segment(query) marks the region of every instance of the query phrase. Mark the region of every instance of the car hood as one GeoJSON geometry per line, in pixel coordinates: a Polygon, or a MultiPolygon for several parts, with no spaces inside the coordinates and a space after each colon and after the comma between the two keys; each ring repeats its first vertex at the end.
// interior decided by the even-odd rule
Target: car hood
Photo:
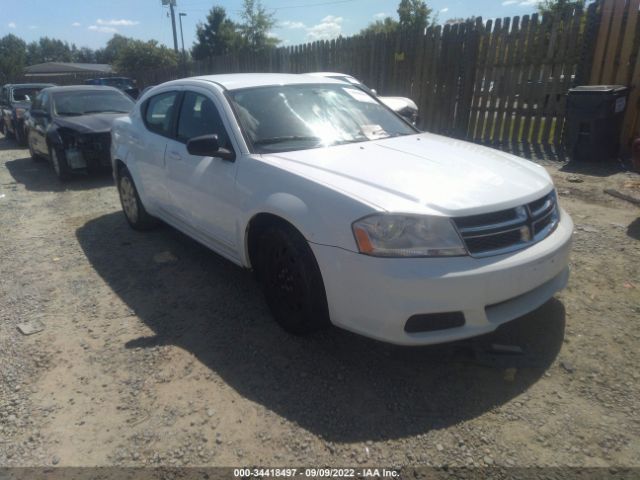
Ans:
{"type": "Polygon", "coordinates": [[[394,111],[398,112],[408,107],[416,112],[418,110],[417,106],[414,101],[408,98],[404,97],[378,97],[381,102],[382,102],[394,111]]]}
{"type": "Polygon", "coordinates": [[[101,113],[99,114],[94,114],[70,117],[56,117],[56,124],[60,127],[72,129],[80,133],[93,133],[106,132],[110,131],[113,123],[117,119],[128,114],[116,113],[101,113]]]}
{"type": "Polygon", "coordinates": [[[327,186],[369,205],[377,210],[453,216],[469,215],[509,208],[532,201],[551,191],[553,184],[546,170],[532,162],[487,147],[432,134],[421,134],[318,149],[262,155],[262,159],[278,167],[327,186]]]}

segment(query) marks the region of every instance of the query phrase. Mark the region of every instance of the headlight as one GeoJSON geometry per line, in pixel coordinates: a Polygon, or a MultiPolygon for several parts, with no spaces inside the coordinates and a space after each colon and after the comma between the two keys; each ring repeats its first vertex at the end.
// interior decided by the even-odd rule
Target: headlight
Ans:
{"type": "Polygon", "coordinates": [[[17,119],[23,118],[24,115],[26,110],[22,108],[16,108],[15,112],[16,116],[17,119]]]}
{"type": "Polygon", "coordinates": [[[360,253],[374,256],[389,257],[418,257],[461,256],[468,254],[451,220],[444,217],[389,214],[376,214],[357,221],[352,226],[354,234],[360,253]]]}

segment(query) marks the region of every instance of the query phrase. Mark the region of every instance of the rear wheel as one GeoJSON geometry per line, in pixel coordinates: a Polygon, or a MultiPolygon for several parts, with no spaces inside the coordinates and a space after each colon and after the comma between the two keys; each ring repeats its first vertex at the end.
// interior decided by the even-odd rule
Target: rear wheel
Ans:
{"type": "Polygon", "coordinates": [[[262,236],[258,272],[267,303],[275,319],[286,331],[296,334],[305,334],[325,328],[330,324],[325,290],[320,270],[312,251],[304,237],[292,227],[276,226],[267,228],[262,236]]]}
{"type": "Polygon", "coordinates": [[[158,220],[154,217],[148,214],[141,201],[131,174],[126,167],[121,167],[118,177],[118,190],[123,210],[126,218],[131,227],[137,230],[147,230],[153,228],[158,224],[158,220]]]}
{"type": "Polygon", "coordinates": [[[49,154],[53,168],[59,180],[63,182],[69,180],[71,176],[70,170],[68,166],[64,152],[58,147],[53,146],[49,148],[49,154]]]}

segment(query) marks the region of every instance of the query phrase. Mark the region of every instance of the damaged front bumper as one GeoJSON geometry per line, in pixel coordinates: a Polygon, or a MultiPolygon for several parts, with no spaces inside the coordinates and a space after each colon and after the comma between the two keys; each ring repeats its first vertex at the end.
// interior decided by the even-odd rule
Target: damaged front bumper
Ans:
{"type": "Polygon", "coordinates": [[[110,132],[103,132],[101,133],[95,133],[78,135],[67,139],[64,143],[64,150],[67,164],[72,171],[84,170],[101,170],[111,168],[110,155],[110,147],[111,139],[110,132]]]}

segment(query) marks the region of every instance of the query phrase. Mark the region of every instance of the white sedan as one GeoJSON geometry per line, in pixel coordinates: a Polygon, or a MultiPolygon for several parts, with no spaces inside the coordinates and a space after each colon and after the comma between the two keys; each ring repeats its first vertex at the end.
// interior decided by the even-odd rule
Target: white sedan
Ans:
{"type": "Polygon", "coordinates": [[[254,270],[276,321],[289,332],[306,333],[332,324],[377,339],[403,345],[433,344],[484,334],[539,307],[566,285],[573,223],[559,206],[551,178],[542,167],[511,155],[477,145],[415,130],[363,90],[335,80],[284,74],[239,74],[191,78],[166,83],[146,91],[130,115],[115,121],[112,133],[113,170],[126,218],[134,229],[151,228],[160,218],[240,266],[254,270]]]}

